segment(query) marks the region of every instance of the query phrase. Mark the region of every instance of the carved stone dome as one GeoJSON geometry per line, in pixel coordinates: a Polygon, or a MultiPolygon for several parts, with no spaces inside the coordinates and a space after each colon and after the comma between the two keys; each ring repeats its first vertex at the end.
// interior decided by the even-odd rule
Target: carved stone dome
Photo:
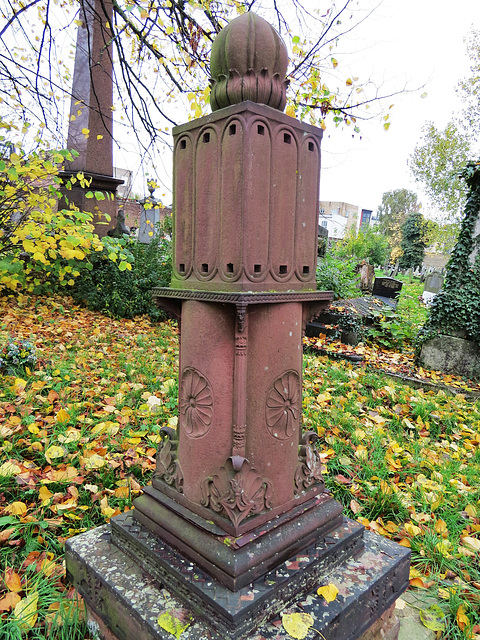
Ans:
{"type": "Polygon", "coordinates": [[[285,79],[288,63],[288,56],[286,46],[277,32],[267,21],[252,12],[247,12],[231,21],[217,36],[212,47],[210,64],[212,85],[210,99],[212,111],[247,100],[268,105],[283,112],[286,102],[286,89],[289,82],[285,79]]]}

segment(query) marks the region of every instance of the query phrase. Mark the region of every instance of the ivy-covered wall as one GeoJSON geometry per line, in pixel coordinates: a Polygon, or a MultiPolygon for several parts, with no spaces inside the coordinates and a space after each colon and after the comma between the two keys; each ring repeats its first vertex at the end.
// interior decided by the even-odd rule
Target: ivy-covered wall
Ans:
{"type": "Polygon", "coordinates": [[[480,161],[468,164],[462,175],[467,184],[469,191],[460,233],[448,264],[445,282],[442,290],[433,301],[427,321],[421,332],[420,338],[424,341],[439,333],[457,336],[472,340],[480,344],[480,161]]]}

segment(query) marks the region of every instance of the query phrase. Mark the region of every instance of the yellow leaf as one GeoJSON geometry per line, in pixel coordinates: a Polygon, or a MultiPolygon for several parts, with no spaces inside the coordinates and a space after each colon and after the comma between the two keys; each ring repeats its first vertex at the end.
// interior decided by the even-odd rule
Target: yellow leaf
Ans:
{"type": "Polygon", "coordinates": [[[8,461],[3,463],[0,467],[0,476],[5,477],[9,477],[21,473],[21,469],[22,468],[10,461],[8,461]]]}
{"type": "Polygon", "coordinates": [[[31,592],[28,596],[16,604],[14,611],[14,615],[17,620],[18,626],[23,630],[27,632],[34,627],[38,616],[37,608],[38,600],[38,592],[31,592]]]}
{"type": "Polygon", "coordinates": [[[16,395],[23,393],[27,383],[24,379],[16,378],[13,385],[13,390],[16,395]]]}
{"type": "Polygon", "coordinates": [[[423,535],[424,531],[419,527],[410,522],[406,522],[404,526],[405,531],[409,534],[413,536],[423,535]]]}
{"type": "Polygon", "coordinates": [[[468,504],[465,508],[465,512],[466,512],[468,516],[473,518],[477,517],[477,511],[475,506],[471,504],[468,504]]]}
{"type": "Polygon", "coordinates": [[[334,69],[335,68],[338,66],[338,62],[335,58],[331,58],[331,61],[334,69]]]}
{"type": "Polygon", "coordinates": [[[47,487],[44,485],[42,485],[39,490],[39,497],[41,501],[41,506],[45,506],[49,504],[50,499],[53,495],[53,493],[49,491],[47,487]]]}
{"type": "Polygon", "coordinates": [[[99,469],[103,467],[106,463],[106,460],[101,456],[97,454],[93,454],[92,456],[85,460],[85,469],[89,470],[94,469],[99,469]]]}
{"type": "Polygon", "coordinates": [[[89,134],[90,130],[87,128],[82,128],[82,134],[87,135],[89,134]]]}
{"type": "Polygon", "coordinates": [[[97,140],[99,140],[103,139],[103,135],[99,135],[101,134],[97,135],[97,140]]]}
{"type": "Polygon", "coordinates": [[[391,123],[387,122],[383,125],[384,130],[388,131],[389,128],[391,123]]]}
{"type": "Polygon", "coordinates": [[[289,105],[286,109],[286,115],[295,118],[295,108],[293,105],[289,105]]]}
{"type": "Polygon", "coordinates": [[[5,507],[5,512],[10,514],[13,515],[18,515],[23,516],[27,511],[27,507],[25,503],[18,501],[16,501],[5,507]]]}
{"type": "Polygon", "coordinates": [[[435,524],[435,532],[441,534],[447,531],[447,527],[446,523],[442,519],[438,519],[435,524]]]}
{"type": "Polygon", "coordinates": [[[187,629],[190,624],[190,620],[184,620],[174,615],[173,611],[166,611],[158,616],[157,621],[160,627],[171,634],[175,636],[175,638],[179,639],[183,632],[187,629]]]}
{"type": "Polygon", "coordinates": [[[70,420],[70,416],[67,411],[63,410],[65,409],[60,409],[56,415],[56,422],[61,423],[66,422],[70,420]]]}
{"type": "Polygon", "coordinates": [[[45,457],[47,461],[51,464],[53,459],[59,458],[63,458],[66,453],[66,451],[63,447],[56,445],[52,445],[52,446],[48,448],[45,452],[45,457]]]}
{"type": "Polygon", "coordinates": [[[352,79],[350,78],[349,77],[346,81],[346,86],[351,86],[352,84],[352,79]]]}
{"type": "Polygon", "coordinates": [[[465,611],[464,605],[460,605],[457,611],[456,615],[457,623],[461,630],[464,630],[470,623],[469,619],[466,614],[465,611]]]}
{"type": "Polygon", "coordinates": [[[129,487],[127,486],[121,486],[116,488],[114,493],[116,498],[128,498],[130,493],[129,487]]]}
{"type": "Polygon", "coordinates": [[[328,584],[317,589],[317,594],[324,597],[327,603],[329,603],[335,600],[339,592],[338,588],[333,584],[328,584]]]}
{"type": "Polygon", "coordinates": [[[424,626],[433,631],[443,631],[445,628],[445,616],[441,608],[437,605],[433,604],[426,609],[420,609],[419,614],[420,618],[424,626]]]}
{"type": "Polygon", "coordinates": [[[480,540],[469,536],[465,536],[461,538],[463,545],[468,549],[474,552],[480,552],[480,540]]]}
{"type": "Polygon", "coordinates": [[[282,614],[282,624],[286,632],[292,637],[296,639],[301,640],[308,635],[310,627],[312,627],[314,623],[314,619],[310,614],[304,613],[295,613],[291,614],[282,614]]]}

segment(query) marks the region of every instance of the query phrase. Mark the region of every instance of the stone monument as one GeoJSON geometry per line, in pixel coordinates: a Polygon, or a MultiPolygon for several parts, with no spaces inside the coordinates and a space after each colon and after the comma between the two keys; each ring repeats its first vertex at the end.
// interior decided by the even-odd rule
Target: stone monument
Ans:
{"type": "Polygon", "coordinates": [[[117,204],[115,196],[117,187],[123,181],[113,177],[113,120],[112,116],[113,98],[113,65],[111,45],[112,36],[110,26],[112,19],[112,4],[110,0],[81,0],[79,18],[81,22],[78,27],[67,145],[67,149],[76,151],[78,155],[73,161],[66,163],[65,170],[60,173],[64,184],[70,187],[62,189],[65,198],[76,205],[80,210],[94,213],[95,232],[101,237],[105,236],[109,228],[116,225],[117,204]],[[89,179],[88,187],[82,187],[78,181],[71,181],[80,171],[89,179]],[[87,192],[100,193],[102,199],[85,197],[87,192]],[[110,217],[111,221],[106,220],[106,216],[110,217]]]}
{"type": "Polygon", "coordinates": [[[178,598],[199,630],[188,637],[230,640],[253,637],[261,624],[308,594],[337,569],[350,586],[333,618],[318,612],[318,627],[325,638],[357,638],[387,611],[408,584],[409,551],[385,541],[388,556],[379,557],[378,543],[365,536],[362,525],[344,518],[341,505],[325,490],[315,433],[302,430],[302,334],[306,322],[330,305],[332,293],[316,291],[317,227],[322,130],[284,115],[287,61],[286,47],[273,27],[251,12],[234,19],[218,36],[212,48],[212,114],[174,129],[174,247],[172,287],[153,290],[158,304],[177,316],[181,330],[179,366],[179,430],[163,428],[153,481],[135,501],[135,510],[112,518],[108,544],[92,533],[68,543],[67,571],[92,610],[119,638],[166,637],[143,605],[142,628],[125,630],[138,613],[138,599],[125,600],[120,565],[136,575],[142,570],[178,598]],[[100,579],[100,563],[110,557],[108,577],[100,579]],[[365,581],[355,578],[355,571],[374,577],[365,581]]]}
{"type": "Polygon", "coordinates": [[[427,275],[425,279],[424,292],[423,290],[422,297],[423,301],[426,305],[431,304],[436,295],[439,293],[443,286],[444,282],[444,276],[440,272],[435,270],[427,275]]]}

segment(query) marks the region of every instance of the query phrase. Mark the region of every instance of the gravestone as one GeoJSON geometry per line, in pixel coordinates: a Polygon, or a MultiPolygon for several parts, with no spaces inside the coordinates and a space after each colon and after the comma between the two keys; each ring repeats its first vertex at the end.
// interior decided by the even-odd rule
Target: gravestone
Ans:
{"type": "Polygon", "coordinates": [[[425,281],[424,290],[422,294],[422,299],[425,304],[430,304],[443,287],[444,281],[444,276],[440,272],[434,271],[426,276],[425,281]]]}
{"type": "Polygon", "coordinates": [[[393,307],[396,307],[403,285],[402,281],[388,277],[375,278],[373,285],[372,296],[393,307]]]}
{"type": "Polygon", "coordinates": [[[164,606],[157,596],[155,608],[148,599],[153,588],[139,589],[137,582],[125,593],[125,573],[150,576],[180,602],[197,626],[190,639],[253,640],[260,625],[332,578],[345,585],[345,591],[326,617],[324,606],[314,607],[323,637],[356,639],[385,614],[408,585],[409,551],[385,539],[377,540],[366,534],[360,524],[344,517],[341,505],[326,491],[314,432],[302,430],[302,334],[306,321],[328,307],[333,294],[316,290],[317,228],[322,130],[284,115],[287,54],[279,35],[267,22],[250,12],[233,20],[216,38],[212,51],[212,114],[174,128],[174,248],[171,286],[153,290],[156,301],[180,320],[179,409],[178,430],[162,427],[153,481],[134,502],[135,509],[113,518],[105,534],[90,533],[67,543],[67,571],[89,606],[115,634],[120,629],[122,640],[167,637],[157,625],[155,611],[164,606]]]}
{"type": "Polygon", "coordinates": [[[62,192],[65,198],[74,203],[80,210],[93,213],[93,221],[97,235],[101,237],[107,235],[108,227],[115,227],[117,211],[116,189],[124,180],[113,178],[113,120],[112,116],[113,94],[113,82],[112,35],[110,27],[113,12],[111,0],[81,0],[78,25],[67,144],[68,150],[75,150],[79,154],[72,161],[65,163],[65,168],[59,175],[66,186],[77,173],[82,172],[89,181],[88,186],[82,187],[78,180],[69,188],[63,187],[62,192]],[[102,194],[102,199],[86,198],[87,192],[98,192],[102,194]]]}
{"type": "Polygon", "coordinates": [[[373,289],[373,283],[375,275],[375,270],[374,266],[364,261],[360,266],[360,287],[363,292],[371,293],[373,289]]]}
{"type": "Polygon", "coordinates": [[[138,236],[138,241],[143,244],[149,244],[156,235],[160,221],[163,219],[166,211],[159,207],[159,202],[154,198],[153,194],[155,190],[153,186],[149,186],[149,195],[140,202],[142,209],[140,214],[138,236]]]}

